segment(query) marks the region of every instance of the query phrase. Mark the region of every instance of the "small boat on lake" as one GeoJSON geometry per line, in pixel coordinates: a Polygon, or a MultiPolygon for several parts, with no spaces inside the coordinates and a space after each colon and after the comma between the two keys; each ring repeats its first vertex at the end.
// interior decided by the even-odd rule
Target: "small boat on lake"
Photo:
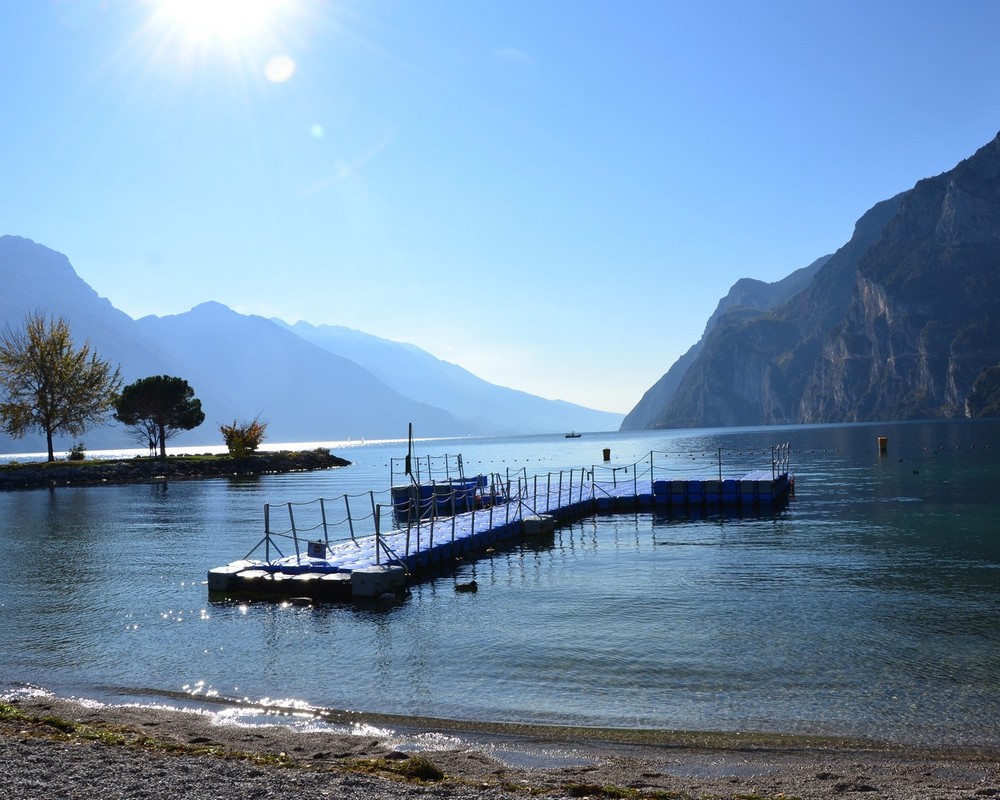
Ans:
{"type": "Polygon", "coordinates": [[[570,432],[565,434],[565,438],[579,438],[583,435],[574,431],[570,432]]]}

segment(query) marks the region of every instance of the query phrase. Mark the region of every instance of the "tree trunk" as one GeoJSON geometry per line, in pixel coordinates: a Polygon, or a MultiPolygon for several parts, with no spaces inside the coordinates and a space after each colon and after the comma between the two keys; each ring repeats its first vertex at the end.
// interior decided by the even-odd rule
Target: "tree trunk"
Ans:
{"type": "Polygon", "coordinates": [[[53,435],[51,429],[46,429],[47,444],[48,452],[48,462],[54,462],[53,435]]]}
{"type": "Polygon", "coordinates": [[[166,452],[165,448],[166,436],[165,426],[160,424],[159,429],[159,442],[160,458],[165,459],[166,457],[166,452]]]}

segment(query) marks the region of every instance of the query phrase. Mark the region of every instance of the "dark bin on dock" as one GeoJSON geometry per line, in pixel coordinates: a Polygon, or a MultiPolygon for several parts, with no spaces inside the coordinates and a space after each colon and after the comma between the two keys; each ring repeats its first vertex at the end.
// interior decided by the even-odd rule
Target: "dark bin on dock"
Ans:
{"type": "Polygon", "coordinates": [[[680,505],[687,502],[688,492],[688,486],[689,482],[686,480],[673,480],[670,484],[671,488],[670,492],[671,496],[671,502],[676,505],[680,505]]]}
{"type": "Polygon", "coordinates": [[[701,504],[704,500],[704,482],[700,480],[689,480],[687,489],[688,495],[688,499],[691,504],[701,504]]]}
{"type": "Polygon", "coordinates": [[[670,486],[670,482],[665,480],[658,480],[653,482],[653,493],[657,498],[669,496],[671,491],[670,486]]]}
{"type": "Polygon", "coordinates": [[[722,483],[722,492],[723,502],[729,504],[735,504],[738,500],[738,482],[734,479],[725,479],[722,483]]]}
{"type": "Polygon", "coordinates": [[[474,509],[475,501],[475,496],[478,483],[478,479],[474,478],[466,480],[452,481],[452,487],[454,495],[454,508],[456,514],[466,513],[474,509]]]}
{"type": "Polygon", "coordinates": [[[436,512],[437,516],[451,516],[459,510],[456,507],[455,487],[451,482],[442,484],[435,484],[433,488],[434,497],[436,512]]]}

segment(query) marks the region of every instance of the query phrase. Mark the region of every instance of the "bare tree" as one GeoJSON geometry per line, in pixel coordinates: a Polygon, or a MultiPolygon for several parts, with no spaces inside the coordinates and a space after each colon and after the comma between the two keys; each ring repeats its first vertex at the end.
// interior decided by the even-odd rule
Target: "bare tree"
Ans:
{"type": "Polygon", "coordinates": [[[121,383],[120,371],[93,353],[88,342],[77,348],[72,341],[68,324],[61,318],[52,318],[37,310],[27,314],[22,328],[14,330],[8,325],[0,339],[0,390],[4,394],[0,406],[0,422],[11,437],[19,438],[34,429],[44,432],[47,440],[48,461],[54,461],[53,436],[57,434],[79,435],[92,425],[102,423],[113,409],[121,383]]]}

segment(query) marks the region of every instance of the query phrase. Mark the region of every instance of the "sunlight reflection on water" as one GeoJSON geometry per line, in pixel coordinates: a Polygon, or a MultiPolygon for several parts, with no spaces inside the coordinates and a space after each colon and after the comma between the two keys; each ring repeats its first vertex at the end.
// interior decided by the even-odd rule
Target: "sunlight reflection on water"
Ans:
{"type": "Polygon", "coordinates": [[[122,687],[150,687],[197,697],[289,698],[288,705],[486,720],[645,727],[840,733],[935,741],[1000,741],[995,675],[1000,673],[1000,553],[991,488],[995,465],[991,451],[929,446],[934,441],[983,443],[1000,430],[998,425],[934,424],[891,428],[892,459],[880,458],[874,448],[876,428],[864,426],[634,435],[610,434],[567,443],[555,437],[427,442],[439,452],[463,451],[469,466],[526,464],[531,472],[563,468],[599,454],[606,442],[624,459],[661,447],[679,453],[734,449],[765,452],[778,434],[805,449],[793,457],[798,496],[780,514],[628,514],[597,516],[560,529],[551,540],[501,548],[488,558],[455,562],[455,574],[417,585],[406,602],[382,607],[207,604],[206,570],[244,554],[261,535],[261,506],[387,485],[387,463],[399,446],[367,444],[352,447],[354,466],[340,470],[235,483],[222,479],[165,484],[3,493],[0,511],[9,524],[0,545],[5,571],[0,608],[9,624],[0,643],[0,686],[29,682],[101,698],[112,679],[122,687]],[[453,583],[476,577],[478,595],[456,594],[453,583]]]}

